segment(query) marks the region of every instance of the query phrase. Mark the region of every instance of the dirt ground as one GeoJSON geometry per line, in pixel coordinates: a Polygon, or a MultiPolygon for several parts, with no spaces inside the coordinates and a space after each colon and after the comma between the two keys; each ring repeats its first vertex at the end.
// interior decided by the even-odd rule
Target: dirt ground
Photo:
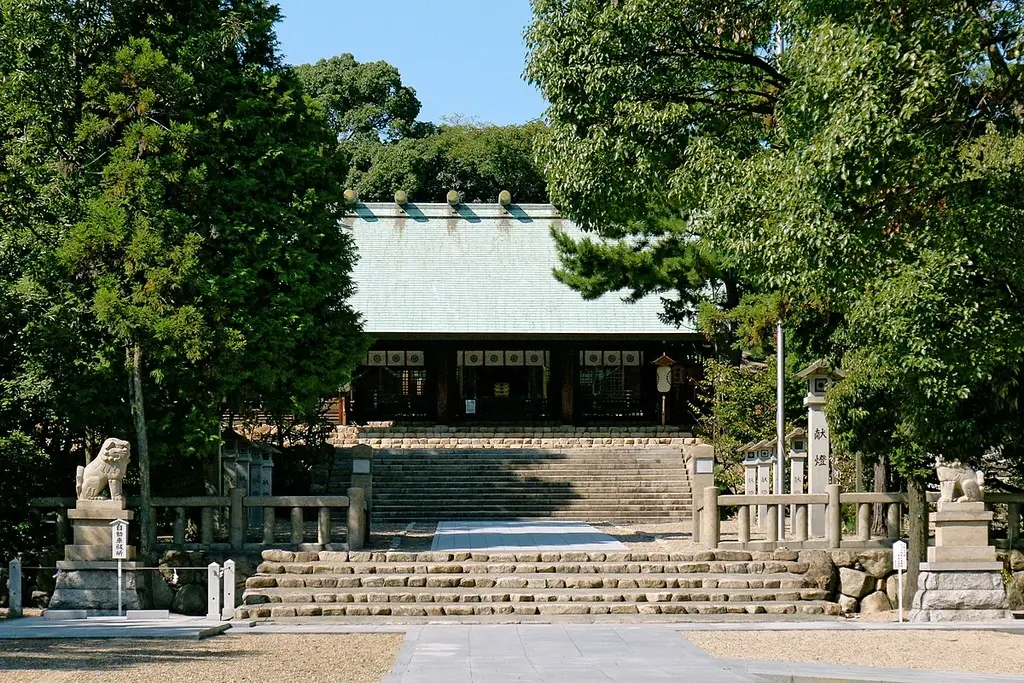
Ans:
{"type": "Polygon", "coordinates": [[[388,673],[403,641],[403,634],[267,635],[233,635],[229,634],[200,641],[143,639],[137,640],[34,640],[4,641],[0,649],[0,683],[62,683],[187,681],[191,683],[298,681],[305,683],[377,683],[388,673]]]}
{"type": "Polygon", "coordinates": [[[782,661],[985,674],[1024,675],[1024,634],[992,631],[973,631],[895,630],[864,631],[695,631],[686,632],[684,637],[717,658],[782,661]]]}

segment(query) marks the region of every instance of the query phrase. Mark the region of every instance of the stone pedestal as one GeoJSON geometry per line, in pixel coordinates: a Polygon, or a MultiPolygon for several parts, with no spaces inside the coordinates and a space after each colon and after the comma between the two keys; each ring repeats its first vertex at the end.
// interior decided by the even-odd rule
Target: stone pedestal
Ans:
{"type": "Polygon", "coordinates": [[[1008,616],[1006,591],[1001,572],[1003,565],[996,560],[995,547],[988,544],[988,529],[994,513],[985,510],[984,502],[940,502],[936,513],[930,516],[936,530],[936,545],[928,549],[928,562],[921,565],[917,590],[911,607],[910,620],[915,622],[988,621],[1003,619],[1008,616]]]}
{"type": "MultiPolygon", "coordinates": [[[[48,610],[87,610],[92,615],[115,615],[118,604],[117,579],[117,561],[112,559],[112,541],[111,522],[117,520],[132,521],[134,512],[123,509],[120,502],[107,500],[80,500],[74,509],[69,510],[68,517],[73,525],[73,544],[65,546],[65,560],[57,562],[58,574],[48,610]]],[[[135,547],[127,546],[128,561],[122,561],[122,609],[143,610],[147,605],[143,573],[135,571],[142,566],[135,562],[135,547]]]]}

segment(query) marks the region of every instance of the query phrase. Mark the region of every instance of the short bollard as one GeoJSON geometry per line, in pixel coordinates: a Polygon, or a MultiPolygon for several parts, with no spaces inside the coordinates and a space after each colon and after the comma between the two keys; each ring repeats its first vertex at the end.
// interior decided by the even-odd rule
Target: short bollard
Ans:
{"type": "Polygon", "coordinates": [[[9,616],[12,618],[18,618],[23,616],[22,577],[22,564],[20,558],[15,558],[10,561],[9,566],[8,588],[9,592],[9,616]]]}
{"type": "Polygon", "coordinates": [[[235,600],[236,580],[236,572],[235,563],[232,559],[225,560],[223,571],[223,607],[222,616],[223,620],[229,620],[233,618],[236,604],[235,600]]]}
{"type": "Polygon", "coordinates": [[[207,619],[213,621],[221,621],[221,615],[220,587],[221,573],[220,566],[215,562],[211,562],[208,566],[207,582],[208,592],[208,606],[207,619]]]}

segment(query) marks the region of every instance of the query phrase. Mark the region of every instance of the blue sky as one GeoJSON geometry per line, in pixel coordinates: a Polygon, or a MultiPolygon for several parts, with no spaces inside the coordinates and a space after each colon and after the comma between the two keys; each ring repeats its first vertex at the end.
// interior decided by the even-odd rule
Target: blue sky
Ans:
{"type": "Polygon", "coordinates": [[[532,16],[528,0],[277,0],[285,17],[277,27],[281,48],[289,64],[311,62],[349,51],[359,62],[384,60],[399,68],[404,83],[414,88],[422,104],[421,119],[437,122],[445,115],[456,115],[494,124],[522,123],[541,116],[546,106],[538,91],[522,79],[526,50],[522,35],[532,16]]]}

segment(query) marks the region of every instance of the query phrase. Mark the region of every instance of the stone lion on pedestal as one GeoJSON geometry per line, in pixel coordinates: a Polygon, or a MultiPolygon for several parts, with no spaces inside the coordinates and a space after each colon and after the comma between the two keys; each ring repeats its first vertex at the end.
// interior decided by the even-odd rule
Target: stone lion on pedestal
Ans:
{"type": "Polygon", "coordinates": [[[963,467],[959,461],[947,462],[938,457],[935,462],[940,488],[940,495],[939,502],[970,502],[982,500],[982,488],[984,484],[984,475],[982,471],[963,467]],[[955,496],[959,491],[960,497],[955,496]]]}
{"type": "Polygon", "coordinates": [[[110,499],[124,504],[125,500],[122,489],[122,483],[130,457],[130,444],[126,441],[109,437],[103,444],[98,455],[86,466],[77,468],[76,481],[77,500],[102,500],[101,495],[109,485],[110,499]]]}

